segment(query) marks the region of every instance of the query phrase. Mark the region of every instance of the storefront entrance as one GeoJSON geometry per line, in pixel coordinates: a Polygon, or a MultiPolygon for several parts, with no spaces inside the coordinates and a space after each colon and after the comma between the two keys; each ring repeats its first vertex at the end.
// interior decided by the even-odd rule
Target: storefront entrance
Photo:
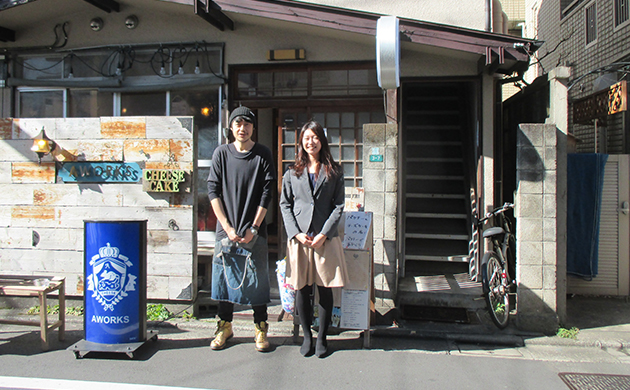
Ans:
{"type": "Polygon", "coordinates": [[[443,307],[463,307],[478,293],[476,283],[471,283],[468,272],[470,259],[474,256],[474,236],[473,215],[477,182],[475,173],[479,142],[477,122],[478,118],[476,98],[477,85],[475,81],[446,81],[406,82],[401,89],[401,145],[399,229],[401,233],[399,240],[400,259],[397,305],[401,310],[403,317],[413,318],[418,316],[418,308],[443,307]]]}

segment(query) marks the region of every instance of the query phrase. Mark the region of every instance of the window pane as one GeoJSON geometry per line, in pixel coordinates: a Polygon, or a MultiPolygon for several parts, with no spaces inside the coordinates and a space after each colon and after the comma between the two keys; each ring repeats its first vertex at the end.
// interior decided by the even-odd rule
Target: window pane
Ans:
{"type": "Polygon", "coordinates": [[[368,123],[370,123],[370,113],[368,112],[360,112],[358,115],[358,126],[361,127],[365,124],[368,123]]]}
{"type": "Polygon", "coordinates": [[[53,57],[49,58],[43,57],[35,57],[33,58],[29,58],[23,59],[23,66],[18,68],[18,74],[22,73],[20,77],[31,80],[38,80],[59,79],[62,77],[63,59],[59,57],[53,57]]]}
{"type": "Polygon", "coordinates": [[[362,166],[362,162],[358,162],[357,165],[357,175],[358,177],[362,177],[363,175],[362,166]]]}
{"type": "Polygon", "coordinates": [[[324,126],[325,128],[325,114],[323,113],[314,113],[313,116],[313,120],[318,122],[324,126]]]}
{"type": "Polygon", "coordinates": [[[124,58],[118,55],[112,57],[107,63],[108,72],[111,74],[115,73],[116,68],[121,65],[125,69],[124,73],[125,77],[136,76],[154,76],[160,73],[160,67],[164,66],[166,75],[170,75],[170,65],[169,60],[164,54],[163,58],[156,53],[135,53],[133,64],[129,69],[128,63],[125,62],[124,58]]]}
{"type": "Polygon", "coordinates": [[[88,117],[113,116],[113,93],[98,92],[97,90],[69,90],[69,110],[68,117],[88,117]]]}
{"type": "Polygon", "coordinates": [[[354,163],[342,163],[343,170],[345,178],[349,178],[354,177],[355,174],[354,169],[354,163]]]}
{"type": "Polygon", "coordinates": [[[194,126],[198,133],[198,158],[201,160],[210,160],[214,151],[219,143],[219,137],[218,120],[219,116],[218,99],[218,87],[213,87],[205,90],[193,91],[172,91],[170,95],[171,99],[170,106],[170,116],[192,116],[194,121],[194,126]]]}
{"type": "Polygon", "coordinates": [[[19,105],[20,109],[19,116],[21,118],[63,118],[63,91],[59,90],[57,91],[45,91],[23,92],[19,92],[19,105]]]}
{"type": "Polygon", "coordinates": [[[346,128],[354,128],[355,124],[354,121],[354,117],[356,115],[352,112],[341,113],[341,127],[346,128]]]}
{"type": "Polygon", "coordinates": [[[284,146],[282,147],[283,153],[283,160],[289,160],[293,161],[295,158],[295,146],[284,146]]]}
{"type": "Polygon", "coordinates": [[[198,168],[197,183],[198,193],[197,197],[198,201],[198,225],[197,227],[198,231],[215,231],[217,220],[209,201],[207,187],[207,180],[210,168],[198,168]]]}
{"type": "MultiPolygon", "coordinates": [[[[108,70],[102,68],[107,58],[105,55],[72,55],[65,58],[65,64],[64,77],[68,77],[71,69],[74,78],[98,77],[102,77],[102,74],[108,74],[108,70]]],[[[115,70],[115,66],[114,68],[110,74],[114,74],[115,70]]]]}
{"type": "Polygon", "coordinates": [[[283,138],[282,143],[286,143],[286,144],[290,143],[295,144],[296,140],[296,137],[295,130],[291,129],[289,130],[285,129],[284,131],[283,129],[283,138]]]}
{"type": "Polygon", "coordinates": [[[355,140],[354,133],[355,135],[355,131],[353,129],[351,130],[342,130],[341,133],[341,142],[347,144],[354,144],[355,140]]]}
{"type": "Polygon", "coordinates": [[[327,137],[329,141],[329,144],[338,144],[340,140],[339,131],[338,129],[327,129],[327,137]]]}
{"type": "Polygon", "coordinates": [[[336,161],[340,161],[339,148],[338,146],[332,146],[331,144],[330,148],[331,154],[332,155],[334,160],[336,161]]]}
{"type": "Polygon", "coordinates": [[[162,116],[166,115],[166,94],[163,92],[157,92],[155,93],[123,93],[121,96],[121,116],[162,116]]]}
{"type": "Polygon", "coordinates": [[[325,71],[312,71],[312,95],[347,95],[348,81],[348,70],[327,70],[325,71]]]}
{"type": "Polygon", "coordinates": [[[220,52],[217,50],[210,50],[206,51],[202,50],[197,51],[191,50],[179,52],[173,56],[173,73],[178,73],[180,64],[185,74],[195,74],[197,66],[198,68],[199,74],[219,74],[221,70],[220,65],[220,52]]]}
{"type": "MultiPolygon", "coordinates": [[[[255,87],[257,91],[254,96],[266,96],[271,97],[273,94],[273,74],[270,72],[266,73],[261,73],[257,75],[257,83],[255,87]]],[[[250,96],[252,96],[251,93],[250,91],[250,96]]]]}
{"type": "Polygon", "coordinates": [[[355,160],[355,150],[354,146],[342,146],[342,160],[351,160],[351,161],[355,160]]]}
{"type": "Polygon", "coordinates": [[[308,72],[278,72],[274,74],[275,83],[274,94],[276,96],[307,96],[308,78],[308,72]]]}
{"type": "Polygon", "coordinates": [[[298,128],[300,131],[302,127],[308,122],[307,113],[305,112],[299,112],[298,115],[298,128]]]}
{"type": "Polygon", "coordinates": [[[240,73],[238,77],[238,95],[243,98],[248,97],[272,97],[273,93],[273,73],[269,72],[263,72],[259,73],[240,73]]]}
{"type": "Polygon", "coordinates": [[[340,114],[338,113],[332,112],[334,113],[328,113],[327,116],[326,127],[331,128],[339,128],[340,126],[340,114]]]}

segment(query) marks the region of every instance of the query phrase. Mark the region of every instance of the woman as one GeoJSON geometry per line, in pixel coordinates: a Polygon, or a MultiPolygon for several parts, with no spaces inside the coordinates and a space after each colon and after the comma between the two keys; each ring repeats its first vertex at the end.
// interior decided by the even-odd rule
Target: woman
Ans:
{"type": "Polygon", "coordinates": [[[303,356],[310,356],[314,352],[317,357],[323,357],[328,353],[326,335],[331,320],[333,305],[332,287],[343,287],[346,276],[346,268],[341,240],[338,234],[338,226],[344,207],[344,177],[340,166],[333,159],[323,128],[319,123],[312,121],[304,125],[300,133],[298,151],[295,162],[284,174],[280,204],[285,227],[288,236],[286,281],[297,290],[296,303],[304,338],[300,351],[303,356]],[[310,297],[313,291],[313,284],[317,285],[319,296],[319,315],[320,323],[316,346],[313,345],[311,328],[312,320],[312,308],[310,297]]]}

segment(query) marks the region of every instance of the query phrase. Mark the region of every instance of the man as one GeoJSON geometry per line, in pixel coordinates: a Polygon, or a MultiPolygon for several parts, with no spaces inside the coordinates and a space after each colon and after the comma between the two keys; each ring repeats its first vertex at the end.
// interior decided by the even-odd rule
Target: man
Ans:
{"type": "Polygon", "coordinates": [[[224,348],[228,339],[233,336],[232,327],[234,304],[251,305],[254,312],[255,332],[255,345],[257,350],[262,352],[270,350],[267,338],[267,305],[270,301],[267,236],[265,218],[268,206],[271,200],[275,176],[272,154],[269,148],[253,141],[252,137],[256,124],[255,115],[249,108],[241,106],[233,110],[229,118],[229,128],[234,138],[232,143],[220,146],[214,151],[208,182],[208,190],[210,202],[218,221],[216,233],[215,251],[212,268],[212,299],[219,301],[218,313],[219,321],[211,347],[214,351],[224,348]]]}

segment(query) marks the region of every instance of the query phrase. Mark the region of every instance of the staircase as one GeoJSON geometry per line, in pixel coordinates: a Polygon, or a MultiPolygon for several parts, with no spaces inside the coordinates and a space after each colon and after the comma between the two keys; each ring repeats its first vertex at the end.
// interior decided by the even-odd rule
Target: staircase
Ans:
{"type": "Polygon", "coordinates": [[[406,310],[416,312],[418,307],[461,307],[478,306],[474,299],[481,294],[480,286],[467,280],[468,271],[469,245],[471,236],[470,197],[470,182],[467,157],[471,154],[474,125],[470,115],[472,98],[466,83],[419,83],[406,87],[403,93],[404,172],[403,176],[404,196],[402,212],[404,241],[402,277],[399,284],[397,300],[404,316],[406,310]]]}

